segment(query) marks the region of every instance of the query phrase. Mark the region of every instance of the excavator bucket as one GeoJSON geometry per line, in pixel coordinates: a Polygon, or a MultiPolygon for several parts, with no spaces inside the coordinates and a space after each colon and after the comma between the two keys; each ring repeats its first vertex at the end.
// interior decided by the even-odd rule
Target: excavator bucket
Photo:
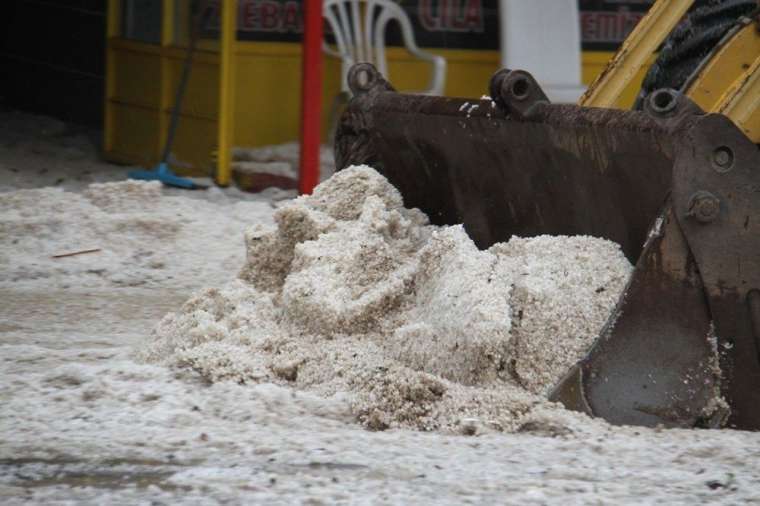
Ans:
{"type": "Polygon", "coordinates": [[[548,234],[599,236],[617,242],[636,269],[604,329],[588,353],[555,388],[549,398],[612,423],[675,427],[731,427],[760,430],[760,151],[727,117],[704,113],[687,98],[670,89],[653,92],[640,112],[550,104],[530,73],[501,69],[489,81],[490,96],[478,100],[398,94],[369,63],[352,67],[347,80],[354,95],[338,126],[335,143],[337,168],[367,163],[385,175],[401,192],[407,206],[423,209],[434,224],[462,224],[479,248],[517,236],[548,234]]]}

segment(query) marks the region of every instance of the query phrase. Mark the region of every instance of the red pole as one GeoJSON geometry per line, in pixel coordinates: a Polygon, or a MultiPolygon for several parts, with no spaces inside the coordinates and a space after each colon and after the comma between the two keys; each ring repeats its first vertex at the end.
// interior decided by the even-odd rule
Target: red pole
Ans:
{"type": "Polygon", "coordinates": [[[319,181],[320,120],[322,89],[322,0],[305,0],[302,5],[304,6],[304,29],[302,53],[302,103],[299,190],[300,194],[310,194],[319,181]]]}

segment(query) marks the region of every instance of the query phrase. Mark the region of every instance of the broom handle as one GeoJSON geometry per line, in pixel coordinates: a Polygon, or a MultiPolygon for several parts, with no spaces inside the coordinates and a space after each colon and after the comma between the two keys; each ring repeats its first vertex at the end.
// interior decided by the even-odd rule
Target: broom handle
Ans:
{"type": "Polygon", "coordinates": [[[198,21],[192,25],[189,43],[186,53],[180,82],[177,89],[174,107],[172,110],[169,128],[166,141],[161,159],[162,164],[167,163],[174,140],[179,121],[180,110],[189,80],[193,57],[195,50],[197,41],[199,38],[202,27],[209,17],[212,9],[207,5],[207,1],[201,4],[203,10],[198,17],[198,21]]]}

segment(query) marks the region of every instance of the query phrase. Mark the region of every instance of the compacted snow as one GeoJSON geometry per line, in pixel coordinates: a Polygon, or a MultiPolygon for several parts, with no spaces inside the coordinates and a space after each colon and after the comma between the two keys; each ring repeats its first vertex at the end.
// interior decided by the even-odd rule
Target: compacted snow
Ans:
{"type": "Polygon", "coordinates": [[[217,189],[187,193],[163,189],[155,183],[118,182],[123,170],[98,162],[82,139],[60,155],[63,124],[46,133],[52,120],[2,112],[3,119],[23,125],[0,137],[0,172],[19,175],[0,195],[0,502],[186,504],[231,503],[506,503],[510,504],[739,503],[760,501],[760,434],[733,431],[663,430],[610,426],[545,401],[546,390],[589,347],[632,269],[614,244],[596,238],[518,238],[479,252],[460,227],[433,227],[419,211],[404,209],[400,195],[375,171],[364,166],[340,172],[309,197],[283,201],[283,191],[251,196],[217,189]],[[48,165],[73,184],[34,189],[34,170],[42,187],[51,184],[48,165]],[[83,175],[94,168],[114,177],[83,175]]]}
{"type": "Polygon", "coordinates": [[[148,362],[192,369],[209,381],[271,382],[347,402],[356,420],[370,429],[405,428],[465,433],[516,430],[530,422],[535,411],[552,409],[542,395],[583,355],[603,325],[632,269],[615,243],[588,237],[546,237],[518,239],[479,252],[462,227],[433,227],[420,211],[404,209],[400,193],[370,167],[349,167],[319,186],[313,194],[284,204],[274,215],[276,226],[257,224],[247,231],[247,259],[238,280],[199,293],[159,323],[151,340],[137,353],[148,362]]]}

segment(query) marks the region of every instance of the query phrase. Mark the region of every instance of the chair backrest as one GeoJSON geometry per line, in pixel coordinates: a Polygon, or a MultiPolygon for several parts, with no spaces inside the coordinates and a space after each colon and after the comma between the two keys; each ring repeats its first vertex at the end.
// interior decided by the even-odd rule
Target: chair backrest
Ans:
{"type": "Polygon", "coordinates": [[[397,3],[391,0],[325,0],[323,4],[323,16],[327,21],[332,31],[338,52],[332,50],[325,42],[323,45],[326,52],[342,59],[342,90],[348,91],[346,79],[349,68],[355,63],[366,62],[374,64],[381,74],[388,79],[387,64],[385,53],[385,32],[390,21],[395,21],[399,24],[404,44],[408,51],[418,57],[435,63],[434,57],[420,50],[416,44],[411,23],[407,14],[397,3]]]}

